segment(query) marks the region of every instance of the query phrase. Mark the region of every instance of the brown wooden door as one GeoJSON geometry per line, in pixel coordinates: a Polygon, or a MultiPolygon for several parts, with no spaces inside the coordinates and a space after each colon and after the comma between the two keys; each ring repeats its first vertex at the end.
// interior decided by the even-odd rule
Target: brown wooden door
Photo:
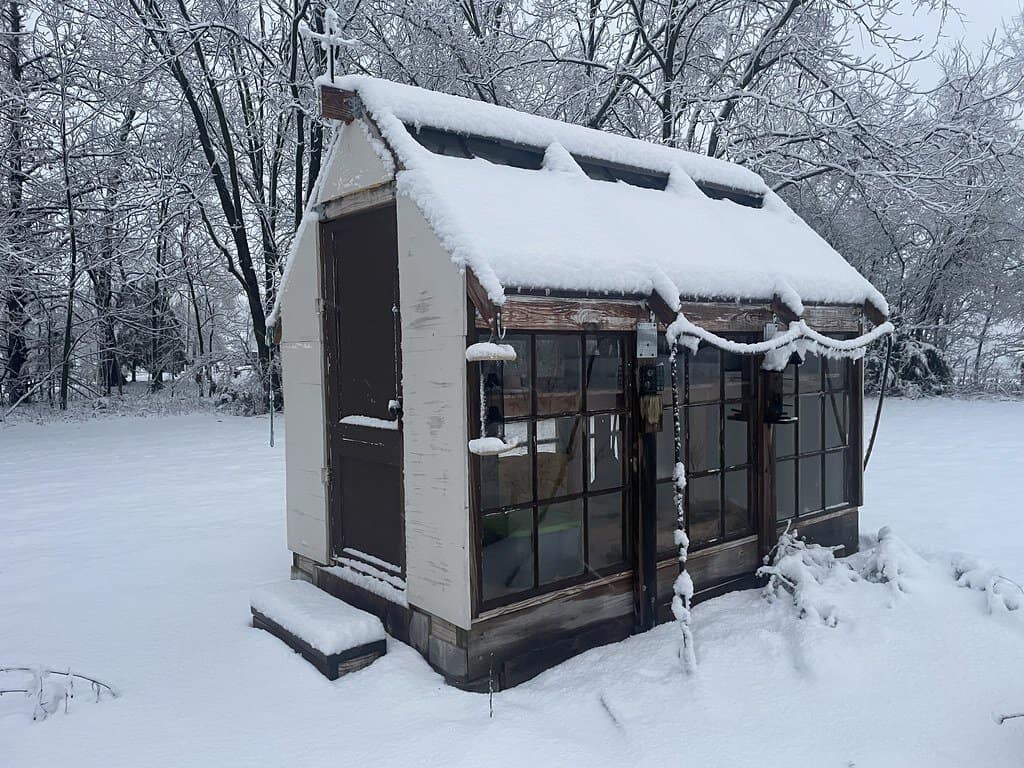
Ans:
{"type": "Polygon", "coordinates": [[[322,225],[324,268],[328,442],[330,477],[329,506],[332,544],[334,555],[359,553],[395,565],[404,573],[400,335],[396,209],[393,205],[347,215],[322,225]]]}

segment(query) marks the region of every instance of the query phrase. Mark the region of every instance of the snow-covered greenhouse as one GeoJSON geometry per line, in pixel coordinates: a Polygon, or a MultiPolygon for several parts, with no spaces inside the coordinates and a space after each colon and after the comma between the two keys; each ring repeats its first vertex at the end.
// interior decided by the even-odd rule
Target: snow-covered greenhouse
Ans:
{"type": "Polygon", "coordinates": [[[756,569],[789,523],[812,541],[856,550],[862,487],[862,355],[866,344],[889,330],[884,297],[749,170],[726,161],[360,75],[320,82],[323,117],[337,122],[318,187],[301,226],[274,310],[284,365],[288,545],[293,553],[293,576],[380,618],[389,634],[415,647],[450,683],[465,688],[510,687],[587,648],[617,640],[669,619],[683,552],[695,600],[754,583],[756,569]]]}

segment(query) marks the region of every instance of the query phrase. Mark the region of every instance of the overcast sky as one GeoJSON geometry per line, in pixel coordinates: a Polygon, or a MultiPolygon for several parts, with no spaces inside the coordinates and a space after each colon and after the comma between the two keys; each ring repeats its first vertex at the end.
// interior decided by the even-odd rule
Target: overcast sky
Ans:
{"type": "MultiPolygon", "coordinates": [[[[963,21],[954,15],[950,15],[941,31],[940,48],[947,46],[962,38],[971,49],[979,50],[996,29],[1001,29],[1003,22],[1021,13],[1023,0],[954,0],[963,17],[963,21]]],[[[918,48],[933,45],[940,30],[939,17],[922,9],[915,13],[913,0],[901,0],[904,10],[901,16],[893,21],[893,28],[904,36],[923,34],[924,38],[918,48]]],[[[933,86],[938,79],[938,69],[928,62],[916,65],[914,72],[922,87],[933,86]]]]}

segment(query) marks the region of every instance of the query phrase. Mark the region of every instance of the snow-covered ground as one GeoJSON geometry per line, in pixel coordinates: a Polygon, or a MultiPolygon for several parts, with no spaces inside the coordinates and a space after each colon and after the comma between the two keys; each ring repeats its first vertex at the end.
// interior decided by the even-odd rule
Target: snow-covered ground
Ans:
{"type": "Polygon", "coordinates": [[[76,423],[0,425],[0,665],[40,664],[98,677],[119,687],[121,698],[94,704],[82,697],[42,722],[31,722],[31,707],[21,695],[0,696],[0,766],[195,766],[374,765],[603,766],[1020,766],[1024,758],[1024,719],[996,724],[996,714],[1024,711],[1024,611],[991,610],[988,593],[955,585],[947,551],[963,549],[1000,565],[1008,576],[1024,578],[1024,458],[1024,403],[937,401],[889,402],[868,476],[864,532],[885,524],[931,558],[899,557],[905,591],[863,580],[827,578],[816,596],[836,610],[837,627],[797,617],[789,601],[769,603],[753,590],[698,605],[694,616],[699,667],[694,677],[683,676],[677,659],[678,629],[669,626],[590,652],[494,699],[494,718],[489,720],[487,697],[448,689],[413,651],[392,641],[388,655],[367,669],[331,684],[273,637],[248,627],[248,596],[253,587],[286,577],[289,561],[284,538],[282,449],[266,447],[267,420],[207,414],[144,419],[111,417],[76,423]]]}

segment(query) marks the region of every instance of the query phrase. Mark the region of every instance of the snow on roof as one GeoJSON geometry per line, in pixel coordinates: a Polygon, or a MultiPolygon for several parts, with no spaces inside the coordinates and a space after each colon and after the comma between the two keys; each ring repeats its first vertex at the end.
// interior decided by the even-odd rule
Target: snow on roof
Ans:
{"type": "Polygon", "coordinates": [[[412,197],[458,266],[471,268],[496,305],[504,303],[506,289],[522,288],[648,294],[656,290],[673,309],[682,298],[771,299],[775,294],[800,314],[803,301],[859,304],[867,300],[887,314],[887,303],[879,292],[775,195],[758,175],[732,163],[457,97],[351,74],[320,83],[355,92],[404,167],[397,174],[398,193],[412,197]],[[406,124],[489,138],[545,150],[541,171],[496,164],[483,159],[445,156],[430,152],[409,133],[406,124]],[[574,167],[574,156],[669,174],[666,190],[648,189],[621,182],[593,180],[574,167]],[[765,196],[760,209],[708,197],[696,186],[699,181],[765,196]]]}

